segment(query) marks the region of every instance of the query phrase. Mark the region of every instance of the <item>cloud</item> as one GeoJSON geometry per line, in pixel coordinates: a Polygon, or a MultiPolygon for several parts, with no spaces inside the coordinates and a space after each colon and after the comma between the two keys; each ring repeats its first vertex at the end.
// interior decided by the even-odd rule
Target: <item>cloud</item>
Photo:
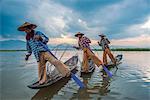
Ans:
{"type": "Polygon", "coordinates": [[[38,26],[37,30],[39,30],[46,34],[50,38],[50,42],[49,43],[59,44],[60,43],[68,43],[72,44],[77,42],[75,38],[74,39],[74,34],[79,31],[83,32],[88,37],[93,41],[92,44],[97,44],[98,35],[99,33],[103,33],[107,35],[111,40],[113,39],[120,40],[124,39],[141,37],[143,33],[145,35],[150,35],[150,14],[148,8],[150,8],[148,4],[148,0],[120,0],[116,1],[112,0],[108,3],[108,1],[101,1],[93,2],[92,0],[86,1],[74,0],[68,1],[70,2],[64,0],[60,1],[50,0],[33,0],[32,2],[29,0],[12,0],[14,1],[8,0],[3,0],[2,13],[2,40],[9,39],[25,39],[22,37],[26,34],[21,34],[16,30],[17,26],[21,24],[26,21],[37,24],[38,26]],[[85,6],[86,4],[92,6],[85,6]]]}
{"type": "MultiPolygon", "coordinates": [[[[150,47],[150,34],[142,34],[142,35],[134,37],[127,38],[121,39],[110,39],[111,43],[112,46],[117,47],[140,47],[138,48],[143,47],[150,47]]],[[[72,45],[77,45],[78,43],[78,39],[76,38],[72,38],[74,37],[62,35],[62,37],[60,38],[50,38],[48,45],[49,44],[53,44],[57,45],[60,44],[64,44],[64,43],[72,45]]],[[[91,43],[92,47],[95,46],[97,47],[98,45],[97,43],[99,40],[89,38],[91,39],[91,43]]]]}
{"type": "Polygon", "coordinates": [[[69,35],[61,34],[61,37],[53,38],[49,38],[49,40],[48,44],[53,44],[57,45],[62,44],[72,44],[70,45],[74,44],[73,45],[77,43],[77,39],[71,37],[71,35],[69,35]]]}
{"type": "Polygon", "coordinates": [[[140,0],[122,0],[118,2],[113,4],[107,5],[102,8],[101,7],[96,11],[98,12],[94,15],[94,19],[100,19],[98,20],[101,24],[106,25],[110,24],[119,20],[129,18],[129,19],[132,18],[131,21],[130,19],[130,23],[132,20],[137,20],[137,18],[141,17],[141,15],[148,13],[149,13],[148,9],[149,7],[148,2],[145,0],[146,1],[140,0]],[[147,13],[142,13],[142,12],[146,12],[147,13]],[[140,11],[141,13],[140,15],[139,13],[140,11]],[[132,16],[133,17],[135,18],[133,19],[132,16]],[[137,11],[138,9],[138,12],[137,11]]]}
{"type": "Polygon", "coordinates": [[[150,34],[148,35],[149,34],[145,34],[135,37],[122,39],[114,40],[113,39],[111,40],[112,44],[112,45],[117,46],[127,46],[140,47],[150,47],[150,43],[149,45],[150,41],[150,34]]]}
{"type": "Polygon", "coordinates": [[[145,29],[149,29],[150,31],[150,16],[149,16],[147,21],[142,25],[141,24],[141,28],[145,29]]]}
{"type": "Polygon", "coordinates": [[[150,17],[149,15],[146,19],[146,21],[142,23],[136,24],[131,25],[127,27],[123,30],[122,31],[123,33],[127,33],[128,36],[125,37],[129,37],[130,35],[130,37],[139,36],[143,34],[149,34],[150,36],[150,17]]]}
{"type": "Polygon", "coordinates": [[[1,41],[14,40],[20,40],[25,42],[25,40],[24,36],[19,36],[15,38],[10,36],[7,36],[11,38],[7,38],[0,36],[0,41],[1,41]]]}
{"type": "MultiPolygon", "coordinates": [[[[90,22],[85,21],[81,13],[74,11],[74,9],[68,8],[60,4],[53,1],[39,1],[39,2],[34,5],[35,6],[30,7],[30,10],[28,11],[28,15],[31,20],[32,18],[32,22],[37,23],[40,27],[41,28],[47,33],[48,33],[48,36],[55,37],[60,37],[60,34],[65,33],[72,34],[73,36],[76,32],[80,31],[83,32],[89,36],[91,37],[91,34],[88,33],[94,33],[92,37],[96,35],[100,32],[100,30],[104,29],[104,27],[95,26],[91,26],[90,22]]],[[[97,20],[96,18],[95,20],[97,20]]]]}
{"type": "Polygon", "coordinates": [[[77,14],[72,10],[65,7],[52,1],[40,1],[34,5],[35,6],[31,7],[31,9],[32,10],[28,11],[28,14],[34,23],[36,23],[47,33],[48,33],[49,36],[59,37],[61,33],[67,33],[70,28],[70,24],[75,24],[75,26],[77,21],[78,23],[78,14],[77,14]]]}
{"type": "MultiPolygon", "coordinates": [[[[121,32],[127,27],[132,25],[135,24],[141,23],[145,21],[145,17],[147,17],[149,13],[148,9],[149,7],[147,1],[139,0],[121,0],[121,1],[111,4],[107,5],[102,8],[96,8],[99,10],[95,10],[95,12],[92,17],[92,20],[90,20],[90,23],[89,23],[91,27],[93,26],[98,29],[99,26],[99,32],[105,33],[105,34],[109,35],[112,39],[115,38],[122,38],[122,36],[127,36],[128,33],[121,32]]],[[[95,36],[96,38],[96,35],[95,36]]]]}
{"type": "MultiPolygon", "coordinates": [[[[57,38],[49,38],[49,40],[48,44],[56,44],[54,45],[64,44],[77,45],[78,43],[78,38],[75,38],[70,35],[61,34],[61,37],[57,38]]],[[[97,44],[97,40],[91,39],[90,40],[92,41],[91,45],[93,45],[97,44]]]]}

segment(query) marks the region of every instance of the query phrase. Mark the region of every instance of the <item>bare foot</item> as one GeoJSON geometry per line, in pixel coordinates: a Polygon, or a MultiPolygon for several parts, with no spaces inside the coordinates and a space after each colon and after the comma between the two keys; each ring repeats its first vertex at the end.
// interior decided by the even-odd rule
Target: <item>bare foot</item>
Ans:
{"type": "Polygon", "coordinates": [[[43,80],[43,79],[39,81],[39,84],[43,84],[47,81],[45,80],[43,80]]]}
{"type": "Polygon", "coordinates": [[[84,68],[83,67],[83,72],[84,72],[88,73],[88,69],[84,68]]]}
{"type": "Polygon", "coordinates": [[[38,78],[39,83],[41,79],[42,78],[38,78]]]}
{"type": "Polygon", "coordinates": [[[85,73],[88,73],[88,70],[84,70],[85,73]]]}

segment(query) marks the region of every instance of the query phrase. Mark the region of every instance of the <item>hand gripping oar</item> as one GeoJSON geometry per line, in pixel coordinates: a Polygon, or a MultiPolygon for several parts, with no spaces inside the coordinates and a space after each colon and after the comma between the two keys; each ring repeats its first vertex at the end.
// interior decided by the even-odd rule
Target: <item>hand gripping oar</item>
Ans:
{"type": "MultiPolygon", "coordinates": [[[[76,83],[81,87],[79,88],[84,88],[86,86],[82,83],[84,82],[81,82],[81,80],[77,78],[74,74],[75,73],[71,73],[71,78],[73,78],[76,83]]],[[[50,51],[46,45],[45,45],[41,42],[40,42],[43,47],[51,54],[57,59],[50,51]]]]}

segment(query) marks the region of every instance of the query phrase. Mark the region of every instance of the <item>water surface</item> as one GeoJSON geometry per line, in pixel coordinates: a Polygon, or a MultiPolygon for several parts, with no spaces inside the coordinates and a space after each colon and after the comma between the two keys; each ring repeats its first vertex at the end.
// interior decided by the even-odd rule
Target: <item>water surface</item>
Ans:
{"type": "MultiPolygon", "coordinates": [[[[39,90],[33,90],[28,88],[27,86],[37,80],[37,64],[33,55],[30,59],[30,61],[26,62],[25,63],[24,58],[25,52],[0,52],[0,95],[2,99],[3,100],[31,100],[29,99],[38,100],[51,100],[49,99],[56,100],[78,100],[76,99],[84,100],[86,99],[101,100],[149,100],[150,98],[150,52],[120,52],[116,51],[118,52],[112,52],[116,55],[117,54],[123,54],[123,58],[122,62],[123,63],[118,66],[119,70],[118,68],[117,72],[115,68],[110,71],[114,73],[114,75],[112,79],[108,79],[108,78],[102,76],[103,73],[101,72],[99,68],[96,68],[95,72],[92,74],[81,77],[80,78],[80,74],[78,71],[77,75],[85,84],[87,88],[83,89],[80,89],[73,80],[69,80],[66,84],[66,82],[61,82],[57,83],[52,86],[39,90]]],[[[68,51],[61,60],[65,61],[66,60],[73,55],[77,54],[76,53],[72,51],[68,51]]],[[[99,53],[95,53],[100,57],[98,58],[102,58],[102,52],[97,52],[99,53]]],[[[57,56],[58,58],[62,54],[61,50],[58,54],[57,52],[57,56]]],[[[81,61],[82,56],[82,52],[78,52],[81,61]]],[[[80,62],[79,65],[80,67],[80,62]]]]}

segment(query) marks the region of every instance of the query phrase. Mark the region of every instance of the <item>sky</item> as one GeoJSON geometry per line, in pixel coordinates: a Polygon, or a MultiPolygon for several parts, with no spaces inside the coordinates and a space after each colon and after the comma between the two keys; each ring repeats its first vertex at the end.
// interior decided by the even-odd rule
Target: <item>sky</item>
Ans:
{"type": "Polygon", "coordinates": [[[36,24],[38,26],[36,30],[42,31],[44,33],[50,38],[49,44],[55,44],[55,45],[63,43],[73,44],[77,44],[77,40],[74,36],[78,31],[83,33],[92,40],[92,45],[97,45],[97,41],[101,38],[98,35],[102,33],[106,35],[110,40],[112,45],[117,46],[124,46],[131,47],[129,46],[138,47],[150,47],[150,0],[1,0],[1,32],[0,41],[13,40],[20,40],[25,41],[25,33],[17,31],[18,27],[25,22],[28,22],[36,24]]]}

